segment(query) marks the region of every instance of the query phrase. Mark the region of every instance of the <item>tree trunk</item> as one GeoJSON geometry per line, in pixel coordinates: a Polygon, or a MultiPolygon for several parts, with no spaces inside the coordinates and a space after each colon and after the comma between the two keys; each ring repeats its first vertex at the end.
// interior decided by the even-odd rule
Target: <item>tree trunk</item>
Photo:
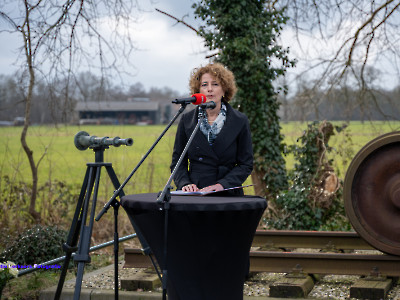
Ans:
{"type": "Polygon", "coordinates": [[[29,85],[28,94],[25,100],[25,121],[22,133],[21,134],[21,143],[24,150],[27,156],[29,163],[32,175],[32,188],[30,197],[30,201],[29,212],[36,222],[40,222],[40,215],[35,209],[36,202],[37,196],[38,176],[38,172],[37,167],[35,164],[33,156],[33,152],[28,145],[26,139],[30,118],[29,119],[30,114],[32,97],[33,88],[35,79],[34,78],[34,71],[30,67],[30,81],[29,85]]]}
{"type": "Polygon", "coordinates": [[[254,191],[257,196],[266,197],[268,193],[267,194],[267,189],[265,186],[265,182],[263,179],[263,178],[265,175],[266,174],[262,172],[254,169],[252,173],[251,174],[252,182],[254,185],[254,191]]]}
{"type": "Polygon", "coordinates": [[[26,19],[27,25],[27,31],[21,30],[24,39],[25,51],[27,61],[29,76],[29,81],[28,92],[25,99],[25,121],[23,129],[21,135],[21,143],[24,150],[27,156],[29,163],[32,175],[32,189],[30,197],[30,201],[29,212],[36,222],[40,222],[40,214],[35,210],[37,196],[38,176],[38,170],[35,164],[33,156],[33,152],[28,145],[26,139],[27,134],[30,122],[31,105],[35,80],[35,72],[33,66],[33,57],[31,45],[31,39],[29,21],[29,10],[27,10],[27,15],[26,19]]]}

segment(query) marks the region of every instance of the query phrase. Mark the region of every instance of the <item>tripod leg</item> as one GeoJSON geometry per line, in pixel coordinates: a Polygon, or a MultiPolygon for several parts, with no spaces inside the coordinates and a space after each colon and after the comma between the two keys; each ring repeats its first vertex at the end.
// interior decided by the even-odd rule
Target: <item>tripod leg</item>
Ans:
{"type": "MultiPolygon", "coordinates": [[[[95,187],[94,185],[93,196],[91,211],[89,223],[89,226],[86,225],[86,220],[88,209],[90,194],[89,189],[86,195],[84,206],[82,214],[83,221],[81,225],[81,234],[78,247],[78,252],[74,257],[74,261],[78,262],[78,267],[75,288],[74,295],[74,299],[79,299],[80,295],[82,282],[85,263],[90,262],[89,250],[95,214],[95,211],[99,186],[100,177],[101,169],[101,165],[96,167],[91,168],[89,178],[93,173],[96,169],[95,187]]],[[[93,186],[92,181],[90,186],[93,186]]]]}
{"type": "Polygon", "coordinates": [[[85,193],[88,185],[89,179],[89,166],[86,171],[81,190],[78,200],[74,215],[68,235],[66,243],[63,244],[63,248],[66,254],[61,273],[54,299],[56,300],[60,299],[61,294],[71,257],[73,252],[77,250],[77,245],[82,217],[81,213],[82,211],[83,201],[85,197],[85,193]]]}

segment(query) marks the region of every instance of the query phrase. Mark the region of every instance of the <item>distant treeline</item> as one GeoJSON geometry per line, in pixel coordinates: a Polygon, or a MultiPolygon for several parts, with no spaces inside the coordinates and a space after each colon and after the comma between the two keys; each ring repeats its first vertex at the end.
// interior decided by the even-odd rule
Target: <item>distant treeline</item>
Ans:
{"type": "MultiPolygon", "coordinates": [[[[279,113],[282,121],[340,120],[356,120],[360,121],[375,120],[400,120],[400,87],[389,91],[385,90],[363,91],[354,90],[348,87],[343,87],[339,89],[327,91],[314,89],[310,90],[304,88],[289,98],[281,97],[281,108],[279,113]]],[[[146,90],[141,83],[135,83],[126,87],[115,85],[88,72],[81,73],[68,83],[68,89],[66,85],[67,80],[51,83],[42,81],[38,81],[35,88],[30,115],[31,124],[70,123],[75,110],[76,103],[80,101],[130,101],[135,98],[147,98],[151,101],[169,101],[182,96],[178,92],[166,87],[161,88],[155,87],[146,90]]],[[[24,82],[18,82],[13,75],[0,75],[0,121],[14,121],[19,117],[24,117],[25,111],[23,88],[24,82]]]]}
{"type": "MultiPolygon", "coordinates": [[[[157,87],[153,87],[148,90],[144,88],[143,84],[137,83],[124,87],[115,85],[88,72],[81,73],[72,80],[65,80],[57,82],[52,82],[38,81],[35,87],[34,92],[30,116],[30,120],[31,124],[37,124],[70,123],[75,112],[75,107],[77,102],[105,101],[131,101],[137,98],[146,98],[150,101],[164,102],[168,100],[172,100],[178,97],[183,97],[178,92],[166,87],[161,88],[157,87]],[[65,83],[68,82],[68,89],[65,83]]],[[[14,76],[6,75],[0,75],[0,121],[13,121],[19,117],[24,117],[25,113],[25,107],[24,102],[25,96],[21,87],[26,83],[22,82],[17,82],[14,76]]]]}
{"type": "Polygon", "coordinates": [[[345,87],[340,89],[332,90],[328,92],[319,90],[306,90],[298,93],[289,99],[281,98],[282,107],[280,112],[282,120],[289,121],[331,120],[353,120],[357,121],[380,120],[400,120],[400,87],[390,91],[384,90],[378,90],[358,91],[345,87]]]}

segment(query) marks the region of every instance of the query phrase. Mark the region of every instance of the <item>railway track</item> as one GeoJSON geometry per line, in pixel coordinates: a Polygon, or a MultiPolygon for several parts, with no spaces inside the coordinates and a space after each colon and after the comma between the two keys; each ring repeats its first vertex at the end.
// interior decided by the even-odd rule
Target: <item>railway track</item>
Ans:
{"type": "MultiPolygon", "coordinates": [[[[381,253],[376,250],[363,240],[357,233],[351,232],[327,232],[305,231],[268,231],[258,230],[255,235],[252,249],[250,253],[251,271],[260,272],[290,272],[291,269],[299,265],[303,267],[305,272],[323,274],[369,275],[372,270],[381,270],[381,272],[388,276],[400,276],[400,257],[381,253]],[[372,252],[375,254],[360,254],[357,250],[363,250],[372,252]],[[301,252],[297,251],[302,248],[301,252]]],[[[141,249],[125,249],[125,267],[151,267],[151,262],[147,257],[143,255],[141,249]]]]}
{"type": "MultiPolygon", "coordinates": [[[[366,295],[373,299],[384,299],[390,288],[400,276],[400,257],[383,253],[375,249],[362,239],[356,232],[327,232],[305,231],[268,231],[258,230],[255,235],[250,253],[250,272],[286,273],[287,277],[282,281],[270,286],[270,293],[274,296],[301,296],[306,297],[314,285],[315,275],[357,275],[368,279],[367,283],[358,282],[358,288],[354,286],[352,298],[361,298],[366,295]]],[[[141,249],[125,249],[125,268],[148,268],[152,267],[149,257],[142,254],[141,249]]]]}

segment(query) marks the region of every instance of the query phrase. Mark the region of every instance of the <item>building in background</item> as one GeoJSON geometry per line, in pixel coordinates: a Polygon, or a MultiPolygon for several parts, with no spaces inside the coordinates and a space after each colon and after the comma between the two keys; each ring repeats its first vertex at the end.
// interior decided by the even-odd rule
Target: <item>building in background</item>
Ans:
{"type": "Polygon", "coordinates": [[[77,114],[78,122],[80,125],[91,124],[134,124],[140,125],[159,124],[162,122],[161,117],[160,104],[157,102],[150,101],[146,98],[138,98],[133,101],[128,101],[124,102],[116,101],[88,102],[77,102],[75,110],[77,114]]]}

